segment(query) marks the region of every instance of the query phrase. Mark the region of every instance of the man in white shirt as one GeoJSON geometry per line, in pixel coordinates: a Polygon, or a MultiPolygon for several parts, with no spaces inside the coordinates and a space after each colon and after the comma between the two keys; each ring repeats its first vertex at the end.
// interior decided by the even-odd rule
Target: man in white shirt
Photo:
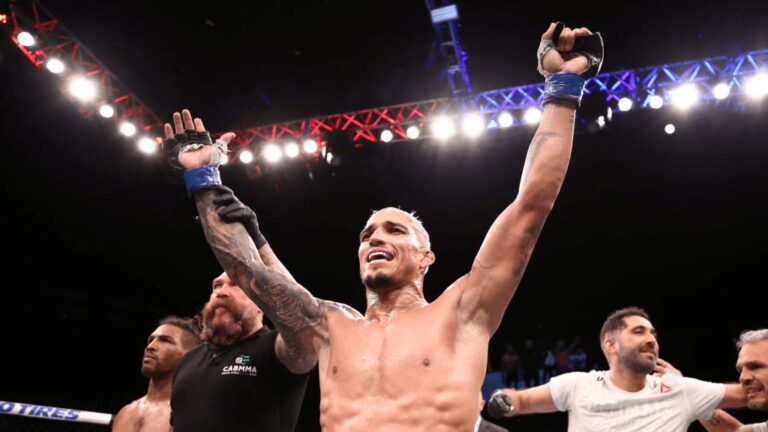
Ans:
{"type": "Polygon", "coordinates": [[[656,332],[647,313],[640,308],[630,307],[613,312],[604,323],[600,334],[601,346],[609,364],[609,371],[573,372],[554,377],[548,384],[521,391],[510,389],[499,390],[491,399],[489,411],[507,411],[504,416],[561,411],[569,412],[569,432],[619,431],[626,432],[644,431],[667,432],[687,431],[689,424],[698,419],[709,419],[716,408],[745,407],[748,399],[738,384],[724,385],[668,374],[658,377],[649,375],[656,366],[659,349],[656,332]]]}

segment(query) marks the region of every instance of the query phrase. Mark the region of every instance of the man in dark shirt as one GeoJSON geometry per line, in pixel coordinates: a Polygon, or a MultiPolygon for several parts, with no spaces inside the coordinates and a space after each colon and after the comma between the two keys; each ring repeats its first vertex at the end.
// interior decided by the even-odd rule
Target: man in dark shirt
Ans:
{"type": "Polygon", "coordinates": [[[202,337],[205,342],[185,355],[179,363],[174,375],[171,402],[171,423],[175,432],[198,431],[264,431],[285,432],[294,430],[307,384],[308,374],[293,374],[279,361],[275,353],[275,342],[278,333],[262,324],[263,313],[224,272],[213,281],[213,293],[202,311],[203,325],[202,337]]]}

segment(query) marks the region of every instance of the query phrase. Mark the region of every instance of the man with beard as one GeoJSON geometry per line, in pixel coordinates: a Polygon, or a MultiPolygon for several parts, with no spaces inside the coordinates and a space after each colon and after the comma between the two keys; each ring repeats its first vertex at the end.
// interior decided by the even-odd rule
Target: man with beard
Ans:
{"type": "Polygon", "coordinates": [[[204,343],[191,351],[181,360],[174,375],[171,403],[171,422],[175,432],[196,431],[257,431],[285,432],[294,430],[306,387],[308,374],[294,374],[285,367],[275,354],[276,332],[262,324],[263,313],[224,272],[213,280],[211,297],[201,312],[203,324],[202,336],[204,343]]]}
{"type": "Polygon", "coordinates": [[[554,377],[548,384],[521,391],[506,389],[496,391],[489,401],[489,413],[495,416],[512,416],[522,414],[569,411],[569,432],[596,431],[644,431],[669,432],[686,431],[690,423],[698,419],[709,419],[716,408],[744,407],[747,401],[744,391],[736,384],[717,384],[679,376],[669,372],[659,377],[648,375],[656,369],[659,349],[656,332],[647,313],[640,308],[629,307],[614,312],[607,318],[600,332],[601,347],[608,361],[609,371],[573,372],[554,377]]]}
{"type": "Polygon", "coordinates": [[[570,29],[553,22],[542,36],[538,52],[538,69],[546,78],[543,115],[528,151],[516,198],[494,221],[468,273],[461,277],[430,304],[423,295],[424,274],[435,261],[426,230],[415,216],[392,207],[373,213],[360,235],[358,253],[359,269],[367,301],[365,316],[348,306],[315,298],[307,289],[262,262],[260,244],[252,241],[240,225],[222,223],[216,201],[220,181],[218,166],[234,133],[224,134],[213,144],[201,120],[186,110],[174,114],[173,125],[165,124],[165,147],[172,165],[184,174],[187,190],[194,197],[208,243],[227,274],[258,304],[280,332],[275,346],[278,358],[293,372],[306,372],[319,362],[320,402],[320,422],[323,429],[339,431],[426,431],[471,430],[477,419],[477,397],[487,365],[488,344],[520,282],[536,242],[563,183],[571,155],[575,114],[581,98],[585,81],[599,71],[603,55],[602,38],[585,28],[570,29]],[[577,38],[584,38],[583,51],[575,50],[577,38]]]}
{"type": "Polygon", "coordinates": [[[142,362],[141,371],[144,376],[150,379],[146,395],[122,408],[114,419],[112,430],[116,432],[136,432],[169,431],[171,386],[173,373],[177,364],[184,354],[200,343],[200,338],[192,320],[171,316],[161,320],[158,326],[148,339],[142,362]]]}

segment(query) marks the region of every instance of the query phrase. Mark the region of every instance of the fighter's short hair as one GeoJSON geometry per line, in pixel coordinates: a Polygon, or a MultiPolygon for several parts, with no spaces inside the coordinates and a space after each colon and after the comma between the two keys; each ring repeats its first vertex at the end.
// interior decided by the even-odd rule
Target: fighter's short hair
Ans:
{"type": "Polygon", "coordinates": [[[196,320],[192,318],[173,316],[168,316],[161,319],[158,325],[172,325],[184,331],[183,339],[181,342],[187,351],[188,350],[193,348],[201,343],[200,329],[196,320]]]}
{"type": "Polygon", "coordinates": [[[745,344],[755,343],[763,341],[768,340],[768,329],[758,329],[756,330],[750,330],[742,332],[736,344],[737,349],[740,350],[745,344]]]}

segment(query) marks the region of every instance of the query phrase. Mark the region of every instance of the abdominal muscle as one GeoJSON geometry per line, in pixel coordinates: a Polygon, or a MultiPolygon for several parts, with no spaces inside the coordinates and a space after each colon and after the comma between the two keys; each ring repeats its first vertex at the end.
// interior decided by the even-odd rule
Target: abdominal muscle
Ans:
{"type": "Polygon", "coordinates": [[[320,353],[321,425],[324,431],[471,431],[479,414],[479,393],[486,367],[488,337],[470,329],[458,328],[455,308],[444,308],[438,301],[425,307],[409,311],[385,323],[347,317],[339,315],[329,317],[330,344],[320,353]]]}

